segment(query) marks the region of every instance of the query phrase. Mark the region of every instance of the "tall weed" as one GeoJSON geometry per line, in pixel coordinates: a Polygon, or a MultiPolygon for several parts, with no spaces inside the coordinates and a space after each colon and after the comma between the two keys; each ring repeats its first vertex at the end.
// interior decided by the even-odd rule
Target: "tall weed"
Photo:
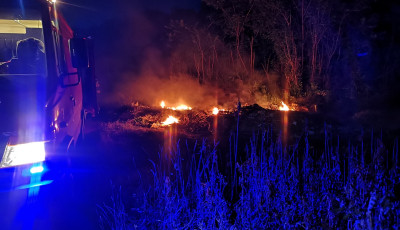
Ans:
{"type": "MultiPolygon", "coordinates": [[[[371,136],[370,148],[364,148],[364,142],[353,145],[334,137],[326,130],[324,147],[319,155],[310,146],[307,128],[294,146],[284,147],[279,137],[274,138],[270,129],[253,136],[250,141],[245,153],[238,153],[237,146],[232,146],[230,153],[219,151],[217,143],[210,149],[204,141],[190,149],[187,143],[184,157],[179,141],[174,151],[169,153],[171,167],[152,162],[153,183],[148,190],[142,191],[140,195],[136,194],[137,200],[130,211],[129,218],[124,216],[122,211],[113,211],[111,207],[102,207],[102,218],[114,229],[390,229],[398,229],[400,225],[400,206],[399,197],[394,192],[394,188],[399,186],[398,140],[396,140],[391,151],[385,147],[381,139],[371,136]],[[228,178],[223,175],[218,167],[218,156],[222,154],[231,154],[230,160],[238,159],[237,154],[246,155],[245,161],[232,163],[228,172],[228,178]]],[[[125,207],[118,203],[114,208],[120,209],[125,207]]],[[[237,145],[237,135],[233,143],[237,145]]]]}

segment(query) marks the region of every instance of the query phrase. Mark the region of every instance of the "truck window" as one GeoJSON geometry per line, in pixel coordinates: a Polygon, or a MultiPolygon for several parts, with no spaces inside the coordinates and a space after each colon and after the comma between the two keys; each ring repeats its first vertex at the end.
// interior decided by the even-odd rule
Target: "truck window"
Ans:
{"type": "Polygon", "coordinates": [[[64,74],[76,72],[76,70],[72,66],[71,59],[69,51],[69,41],[73,36],[72,30],[70,29],[62,15],[56,13],[55,9],[53,7],[51,10],[50,16],[52,27],[53,35],[53,39],[55,43],[55,48],[57,61],[57,65],[59,74],[64,74]]]}
{"type": "Polygon", "coordinates": [[[11,10],[0,9],[0,74],[13,75],[35,74],[46,75],[46,58],[43,40],[44,40],[42,23],[39,12],[29,11],[24,17],[18,16],[18,13],[11,10]]]}

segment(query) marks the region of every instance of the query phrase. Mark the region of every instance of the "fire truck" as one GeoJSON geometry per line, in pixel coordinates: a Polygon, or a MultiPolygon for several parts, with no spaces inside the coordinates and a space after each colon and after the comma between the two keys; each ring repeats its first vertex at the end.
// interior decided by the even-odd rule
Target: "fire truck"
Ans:
{"type": "Polygon", "coordinates": [[[56,0],[9,0],[0,2],[0,187],[12,190],[20,190],[36,188],[49,182],[44,181],[39,178],[48,170],[47,162],[57,161],[72,149],[81,136],[85,120],[89,116],[95,116],[98,110],[96,95],[96,82],[94,68],[93,39],[89,37],[76,37],[74,33],[57,7],[56,0]]]}

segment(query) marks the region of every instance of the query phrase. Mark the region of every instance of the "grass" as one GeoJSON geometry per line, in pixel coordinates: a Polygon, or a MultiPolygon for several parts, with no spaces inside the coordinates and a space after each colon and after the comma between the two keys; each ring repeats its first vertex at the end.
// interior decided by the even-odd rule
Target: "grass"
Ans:
{"type": "Polygon", "coordinates": [[[368,148],[362,141],[358,145],[342,142],[326,131],[324,146],[319,154],[310,146],[307,129],[293,146],[284,147],[280,138],[274,138],[270,129],[252,137],[244,153],[238,153],[235,137],[229,152],[219,152],[217,143],[212,147],[207,147],[206,142],[192,146],[178,142],[174,150],[163,150],[169,153],[170,159],[163,159],[160,153],[160,163],[152,163],[153,184],[147,189],[141,189],[135,196],[135,202],[128,204],[133,209],[127,210],[117,192],[113,197],[112,206],[103,205],[99,207],[103,229],[400,229],[400,204],[397,192],[400,184],[400,174],[398,158],[398,140],[396,139],[391,149],[386,148],[381,139],[372,135],[368,148]],[[222,170],[218,168],[218,156],[229,153],[231,159],[239,159],[238,154],[245,155],[244,161],[231,164],[231,168],[222,170]]]}

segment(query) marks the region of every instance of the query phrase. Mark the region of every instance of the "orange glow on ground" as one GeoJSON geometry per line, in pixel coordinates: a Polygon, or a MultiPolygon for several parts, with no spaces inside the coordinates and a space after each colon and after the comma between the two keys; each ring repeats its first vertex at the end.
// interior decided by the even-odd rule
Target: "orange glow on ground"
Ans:
{"type": "Polygon", "coordinates": [[[282,111],[289,111],[289,107],[282,101],[281,104],[283,105],[279,107],[279,110],[282,111]]]}
{"type": "Polygon", "coordinates": [[[175,123],[179,123],[179,120],[176,118],[170,115],[165,121],[161,123],[163,126],[167,126],[175,123]]]}
{"type": "Polygon", "coordinates": [[[180,105],[176,107],[167,107],[173,110],[192,110],[192,108],[186,105],[182,104],[183,105],[180,105]]]}
{"type": "Polygon", "coordinates": [[[182,104],[178,106],[174,107],[167,107],[165,101],[161,101],[160,105],[162,109],[163,108],[164,110],[164,108],[172,110],[176,111],[175,110],[181,111],[186,110],[192,110],[192,107],[188,106],[184,104],[182,104]]]}
{"type": "Polygon", "coordinates": [[[219,109],[216,107],[214,107],[212,111],[212,112],[213,115],[217,115],[219,113],[219,109]]]}

